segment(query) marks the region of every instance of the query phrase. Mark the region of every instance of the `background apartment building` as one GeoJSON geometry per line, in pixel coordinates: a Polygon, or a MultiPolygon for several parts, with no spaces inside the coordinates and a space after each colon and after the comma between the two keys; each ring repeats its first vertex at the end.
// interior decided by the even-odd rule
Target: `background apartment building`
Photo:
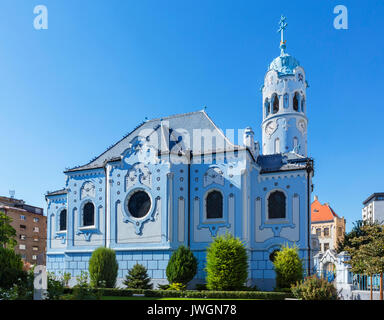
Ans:
{"type": "Polygon", "coordinates": [[[362,220],[364,221],[368,221],[372,223],[375,222],[382,224],[384,223],[384,193],[374,193],[368,197],[363,203],[364,206],[362,210],[362,220]]]}
{"type": "Polygon", "coordinates": [[[316,195],[315,198],[311,205],[311,230],[312,238],[318,239],[318,251],[323,252],[327,251],[329,249],[335,250],[337,246],[337,242],[342,240],[345,233],[346,221],[343,217],[339,217],[330,206],[328,203],[321,204],[318,200],[316,195]]]}
{"type": "Polygon", "coordinates": [[[16,231],[16,238],[17,244],[14,249],[16,253],[19,253],[24,261],[34,265],[38,264],[45,265],[46,257],[46,224],[47,226],[46,218],[43,214],[43,209],[38,207],[32,206],[27,204],[22,200],[15,199],[11,197],[4,197],[0,196],[0,211],[2,211],[12,219],[11,225],[16,231]]]}

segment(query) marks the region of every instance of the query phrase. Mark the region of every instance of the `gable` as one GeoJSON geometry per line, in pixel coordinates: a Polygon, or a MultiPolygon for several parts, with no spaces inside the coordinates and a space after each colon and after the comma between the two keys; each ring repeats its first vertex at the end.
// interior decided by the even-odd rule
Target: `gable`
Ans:
{"type": "Polygon", "coordinates": [[[141,124],[131,132],[100,155],[87,164],[67,170],[67,172],[103,167],[107,162],[111,161],[120,160],[123,154],[129,152],[133,152],[145,143],[148,146],[160,152],[184,152],[188,149],[195,153],[207,153],[228,150],[232,151],[238,147],[233,144],[228,140],[223,133],[213,122],[208,116],[204,110],[190,113],[171,116],[166,118],[150,120],[141,124]]]}

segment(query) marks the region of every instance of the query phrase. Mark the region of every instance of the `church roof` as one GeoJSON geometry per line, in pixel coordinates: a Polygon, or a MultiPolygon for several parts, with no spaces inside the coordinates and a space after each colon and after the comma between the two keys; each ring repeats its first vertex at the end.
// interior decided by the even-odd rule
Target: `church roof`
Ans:
{"type": "Polygon", "coordinates": [[[340,218],[339,217],[330,206],[328,203],[322,204],[316,199],[312,202],[311,207],[311,221],[313,222],[328,221],[332,221],[336,218],[340,218]]]}
{"type": "MultiPolygon", "coordinates": [[[[100,168],[110,161],[120,160],[123,153],[132,146],[132,140],[142,132],[146,132],[147,136],[157,132],[161,138],[164,130],[168,131],[171,139],[176,141],[169,141],[165,144],[161,143],[156,144],[160,152],[165,152],[170,150],[163,150],[167,147],[173,151],[186,151],[186,146],[190,146],[193,153],[198,150],[193,150],[194,146],[193,141],[193,131],[196,129],[209,130],[213,136],[219,136],[224,143],[223,147],[226,150],[234,150],[240,147],[231,143],[229,140],[208,116],[204,110],[194,112],[181,114],[161,118],[148,120],[139,125],[119,141],[110,147],[104,152],[92,160],[87,164],[70,169],[65,172],[68,172],[89,169],[100,168]],[[184,137],[189,135],[190,139],[184,143],[178,136],[177,131],[185,132],[184,137]],[[176,140],[171,138],[174,133],[176,140]]],[[[207,153],[219,150],[223,146],[217,146],[214,138],[210,149],[204,149],[204,152],[207,153]]]]}
{"type": "Polygon", "coordinates": [[[260,173],[264,173],[280,171],[285,171],[300,170],[305,169],[307,164],[308,158],[303,157],[294,153],[287,153],[283,154],[279,154],[261,155],[257,158],[257,163],[261,168],[260,173]]]}

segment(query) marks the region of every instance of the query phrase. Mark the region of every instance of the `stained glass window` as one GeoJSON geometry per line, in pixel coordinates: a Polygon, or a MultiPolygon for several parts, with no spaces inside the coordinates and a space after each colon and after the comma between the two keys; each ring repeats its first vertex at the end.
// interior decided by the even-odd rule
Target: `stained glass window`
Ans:
{"type": "Polygon", "coordinates": [[[94,225],[94,207],[93,203],[89,202],[84,205],[83,214],[83,226],[90,226],[94,225]]]}
{"type": "Polygon", "coordinates": [[[213,219],[222,218],[223,216],[223,197],[221,193],[221,192],[214,190],[216,191],[212,191],[207,195],[206,202],[206,207],[207,219],[213,219]]]}
{"type": "Polygon", "coordinates": [[[60,221],[59,230],[62,231],[67,229],[67,210],[65,209],[60,212],[60,221]]]}
{"type": "Polygon", "coordinates": [[[149,196],[146,192],[142,191],[137,191],[129,198],[128,205],[128,209],[131,215],[136,218],[141,218],[145,216],[149,212],[151,205],[151,201],[149,196]]]}
{"type": "Polygon", "coordinates": [[[293,109],[296,111],[300,110],[299,109],[299,94],[296,92],[293,99],[293,109]]]}
{"type": "Polygon", "coordinates": [[[286,217],[286,198],[283,192],[279,191],[274,191],[276,192],[271,193],[268,199],[268,215],[269,219],[273,219],[284,218],[286,217]]]}
{"type": "Polygon", "coordinates": [[[273,114],[277,113],[279,110],[279,99],[277,95],[274,95],[273,100],[273,114]]]}

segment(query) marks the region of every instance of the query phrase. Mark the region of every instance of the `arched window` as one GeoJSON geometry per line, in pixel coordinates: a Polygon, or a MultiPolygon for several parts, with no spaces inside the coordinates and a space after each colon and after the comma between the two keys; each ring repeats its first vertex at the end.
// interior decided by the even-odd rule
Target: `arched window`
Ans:
{"type": "Polygon", "coordinates": [[[295,111],[299,111],[299,95],[297,92],[294,94],[293,103],[293,108],[295,111]]]}
{"type": "Polygon", "coordinates": [[[93,226],[94,224],[94,217],[95,209],[93,203],[89,202],[85,204],[83,210],[83,226],[93,226]]]}
{"type": "Polygon", "coordinates": [[[304,112],[304,108],[305,102],[304,96],[301,101],[301,112],[304,112]]]}
{"type": "Polygon", "coordinates": [[[59,231],[65,231],[67,228],[67,211],[68,210],[64,209],[60,212],[59,221],[59,231]]]}
{"type": "Polygon", "coordinates": [[[274,191],[269,195],[268,200],[268,218],[271,219],[278,219],[285,218],[286,216],[286,197],[284,193],[280,191],[274,191]]]}
{"type": "Polygon", "coordinates": [[[272,113],[274,114],[278,112],[279,110],[279,99],[277,95],[275,93],[272,99],[273,107],[272,113]]]}
{"type": "Polygon", "coordinates": [[[284,103],[284,109],[287,109],[289,106],[289,97],[287,93],[285,95],[284,93],[284,98],[283,103],[284,101],[283,105],[284,103]]]}
{"type": "Polygon", "coordinates": [[[274,153],[277,154],[275,153],[280,153],[280,142],[279,138],[276,138],[274,144],[274,150],[275,148],[274,153]]]}
{"type": "Polygon", "coordinates": [[[215,190],[209,192],[206,198],[206,213],[207,219],[214,219],[223,218],[223,197],[221,192],[215,190]]]}
{"type": "Polygon", "coordinates": [[[267,97],[265,100],[264,107],[265,105],[265,116],[267,117],[269,115],[270,111],[270,103],[267,97]]]}
{"type": "Polygon", "coordinates": [[[277,254],[280,250],[278,249],[276,249],[272,251],[269,256],[269,260],[272,262],[274,262],[275,259],[277,254]]]}

